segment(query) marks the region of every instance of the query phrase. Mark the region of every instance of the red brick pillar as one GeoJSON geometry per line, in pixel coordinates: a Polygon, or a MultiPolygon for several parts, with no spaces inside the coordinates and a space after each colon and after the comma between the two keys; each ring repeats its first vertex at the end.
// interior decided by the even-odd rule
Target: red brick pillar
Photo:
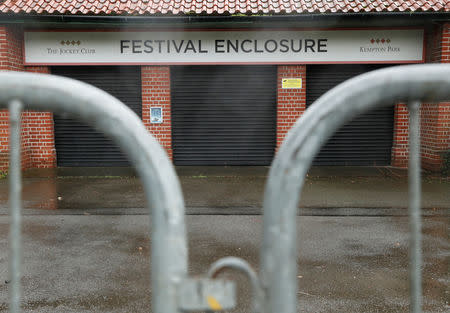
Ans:
{"type": "MultiPolygon", "coordinates": [[[[54,146],[53,119],[52,113],[31,111],[24,111],[22,114],[22,142],[21,146],[22,150],[22,167],[25,169],[33,167],[40,168],[56,167],[56,155],[54,146]]],[[[20,27],[14,26],[0,26],[0,69],[10,71],[26,71],[44,73],[48,73],[48,67],[29,67],[25,68],[23,64],[23,31],[20,27]]],[[[8,114],[7,110],[1,110],[0,115],[0,170],[7,170],[9,150],[8,144],[9,140],[9,129],[8,114]]]]}
{"type": "MultiPolygon", "coordinates": [[[[54,129],[53,112],[25,111],[22,116],[23,141],[23,144],[27,150],[30,158],[30,162],[29,167],[36,168],[52,168],[56,167],[56,154],[54,138],[54,129]]],[[[24,67],[27,72],[43,73],[48,74],[50,69],[46,66],[36,66],[34,67],[24,67]]]]}
{"type": "MultiPolygon", "coordinates": [[[[450,149],[450,103],[446,102],[445,103],[431,104],[426,103],[421,106],[421,148],[422,166],[427,169],[436,171],[440,170],[442,163],[442,152],[450,149]]],[[[400,104],[395,107],[394,141],[392,152],[392,166],[407,167],[408,161],[408,112],[405,105],[400,104]]],[[[429,38],[428,53],[426,57],[428,63],[450,63],[450,23],[436,26],[429,38]]]]}
{"type": "Polygon", "coordinates": [[[17,71],[23,71],[24,68],[23,63],[23,29],[17,26],[0,26],[0,70],[17,71]]]}
{"type": "MultiPolygon", "coordinates": [[[[442,152],[450,150],[450,102],[444,102],[435,104],[424,104],[421,111],[422,143],[422,163],[423,167],[430,170],[439,171],[443,163],[442,152]]],[[[434,36],[430,62],[450,63],[450,23],[446,23],[437,27],[434,36]]]]}
{"type": "Polygon", "coordinates": [[[396,104],[394,110],[394,124],[393,145],[391,155],[391,165],[397,167],[402,167],[404,168],[408,166],[408,153],[409,149],[408,145],[409,129],[409,115],[408,110],[406,104],[396,104]]]}
{"type": "MultiPolygon", "coordinates": [[[[23,32],[21,28],[16,26],[0,26],[0,70],[15,71],[24,71],[23,62],[23,54],[22,50],[23,38],[23,32]]],[[[8,169],[9,147],[9,115],[7,110],[0,110],[0,171],[4,171],[8,169]]],[[[26,149],[23,149],[22,160],[23,167],[29,167],[29,157],[26,152],[26,149]]],[[[23,141],[22,143],[22,148],[24,148],[23,141]]]]}
{"type": "Polygon", "coordinates": [[[171,125],[171,107],[170,84],[170,67],[166,66],[141,66],[142,88],[142,121],[148,130],[159,142],[166,151],[170,159],[172,159],[172,148],[171,125]],[[150,121],[150,107],[161,107],[163,115],[163,123],[159,124],[152,124],[150,121]]]}
{"type": "Polygon", "coordinates": [[[287,133],[292,127],[300,116],[302,115],[306,108],[306,66],[302,65],[286,65],[278,66],[277,83],[277,140],[276,147],[278,149],[285,138],[287,133]],[[282,78],[302,78],[302,89],[282,89],[282,78]]]}

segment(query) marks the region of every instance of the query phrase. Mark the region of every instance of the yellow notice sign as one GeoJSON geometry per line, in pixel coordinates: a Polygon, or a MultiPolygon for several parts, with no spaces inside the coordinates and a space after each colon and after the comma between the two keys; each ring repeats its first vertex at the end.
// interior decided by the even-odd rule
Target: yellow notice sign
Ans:
{"type": "Polygon", "coordinates": [[[302,88],[302,79],[300,78],[282,78],[282,89],[298,89],[302,88]]]}

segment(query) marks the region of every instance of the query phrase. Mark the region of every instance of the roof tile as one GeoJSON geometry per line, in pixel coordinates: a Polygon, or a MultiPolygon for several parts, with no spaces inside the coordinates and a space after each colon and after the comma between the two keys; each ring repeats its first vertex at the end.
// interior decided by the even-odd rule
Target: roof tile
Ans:
{"type": "Polygon", "coordinates": [[[164,14],[223,14],[292,13],[319,13],[331,12],[335,13],[356,12],[387,12],[396,11],[405,12],[426,11],[435,12],[439,11],[450,12],[450,0],[360,0],[356,1],[346,0],[48,0],[0,0],[0,13],[35,14],[63,14],[70,15],[74,14],[95,15],[113,14],[117,15],[164,14]]]}

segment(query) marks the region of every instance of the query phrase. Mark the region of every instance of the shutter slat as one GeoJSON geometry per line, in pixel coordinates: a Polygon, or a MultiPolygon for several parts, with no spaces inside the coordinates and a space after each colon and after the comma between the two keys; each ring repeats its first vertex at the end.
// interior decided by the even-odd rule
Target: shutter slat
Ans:
{"type": "MultiPolygon", "coordinates": [[[[313,165],[353,165],[358,166],[389,165],[391,161],[391,152],[393,139],[394,109],[393,107],[385,107],[370,111],[359,116],[339,129],[327,142],[313,161],[313,165]]],[[[385,65],[312,65],[307,67],[306,91],[307,107],[311,104],[323,94],[334,87],[348,79],[366,72],[384,67],[385,65]]]]}
{"type": "MultiPolygon", "coordinates": [[[[74,167],[111,166],[130,166],[126,157],[115,143],[89,126],[79,121],[61,117],[54,114],[55,142],[58,166],[74,167]]],[[[123,66],[119,67],[103,66],[94,67],[88,66],[75,67],[71,66],[52,67],[52,74],[73,78],[93,85],[111,94],[123,102],[128,106],[137,114],[141,116],[142,109],[141,92],[141,80],[140,67],[127,67],[123,66]]]]}
{"type": "Polygon", "coordinates": [[[172,66],[171,71],[172,127],[174,164],[179,165],[269,165],[273,157],[275,146],[276,116],[276,66],[172,66]]]}

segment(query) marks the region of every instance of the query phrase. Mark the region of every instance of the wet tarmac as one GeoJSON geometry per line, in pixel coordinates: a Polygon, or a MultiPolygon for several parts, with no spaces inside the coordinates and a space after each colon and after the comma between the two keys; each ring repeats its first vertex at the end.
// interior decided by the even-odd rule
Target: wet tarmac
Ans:
{"type": "MultiPolygon", "coordinates": [[[[132,176],[99,175],[77,176],[75,171],[69,176],[65,175],[30,175],[24,179],[24,232],[23,304],[24,312],[134,312],[150,312],[151,302],[149,250],[151,246],[148,211],[140,180],[132,176]]],[[[387,168],[313,168],[309,174],[302,194],[298,218],[298,312],[408,312],[408,248],[407,179],[404,171],[387,168]]],[[[258,271],[262,227],[261,204],[267,172],[266,167],[224,168],[189,167],[177,168],[186,203],[190,269],[191,275],[203,275],[215,260],[227,256],[237,256],[246,260],[258,271]]],[[[450,218],[450,178],[428,174],[423,177],[423,270],[424,312],[450,312],[449,236],[450,218]]],[[[7,180],[0,180],[0,312],[7,312],[8,279],[7,262],[8,211],[7,206],[7,180]]],[[[231,312],[250,312],[250,289],[244,277],[231,271],[224,271],[223,277],[238,281],[238,308],[231,312]]]]}
{"type": "MultiPolygon", "coordinates": [[[[23,277],[24,299],[23,304],[24,312],[128,312],[150,312],[151,299],[149,250],[152,242],[149,238],[149,217],[124,215],[118,216],[43,215],[24,217],[24,264],[23,277]]],[[[334,217],[304,216],[296,218],[299,229],[298,242],[298,312],[408,312],[408,222],[406,217],[334,217]]],[[[262,216],[210,216],[187,216],[189,244],[190,273],[194,275],[204,274],[211,263],[222,257],[231,255],[241,257],[248,261],[257,269],[261,234],[262,216]]],[[[424,265],[423,270],[424,312],[450,312],[449,293],[450,278],[448,261],[450,256],[448,236],[449,221],[448,217],[425,217],[424,222],[424,265]]],[[[7,216],[0,216],[0,312],[7,312],[7,296],[8,292],[7,275],[7,216]]],[[[245,278],[227,270],[221,276],[238,282],[238,307],[234,312],[250,312],[250,292],[245,278]]]]}
{"type": "MultiPolygon", "coordinates": [[[[101,211],[111,214],[116,214],[123,208],[130,208],[130,214],[145,213],[146,202],[141,183],[138,178],[130,176],[59,176],[54,174],[46,177],[33,176],[24,178],[23,197],[26,213],[39,214],[39,210],[65,211],[65,213],[79,211],[93,213],[101,211]]],[[[406,209],[408,204],[407,187],[406,171],[385,168],[364,167],[366,168],[350,167],[324,168],[318,167],[311,170],[306,180],[299,206],[308,209],[334,208],[366,208],[389,209],[406,209]]],[[[177,169],[182,187],[188,214],[259,214],[262,203],[264,188],[267,177],[267,167],[179,167],[177,169]]],[[[430,175],[425,175],[422,182],[422,207],[431,212],[447,214],[450,207],[450,178],[430,175]]],[[[8,188],[8,181],[4,178],[0,183],[0,214],[6,213],[8,188]]]]}

